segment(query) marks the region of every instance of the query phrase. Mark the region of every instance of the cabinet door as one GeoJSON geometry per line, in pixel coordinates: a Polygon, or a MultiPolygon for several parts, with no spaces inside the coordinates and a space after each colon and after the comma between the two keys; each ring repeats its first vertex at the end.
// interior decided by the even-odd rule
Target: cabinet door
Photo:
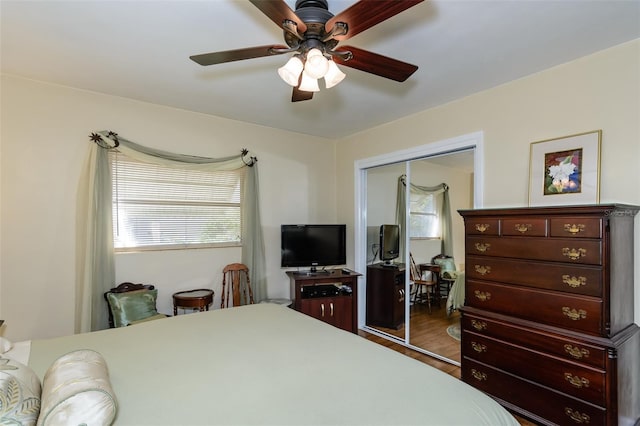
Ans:
{"type": "Polygon", "coordinates": [[[302,299],[301,308],[301,312],[332,325],[348,331],[352,331],[352,301],[350,296],[335,297],[310,299],[302,299]]]}

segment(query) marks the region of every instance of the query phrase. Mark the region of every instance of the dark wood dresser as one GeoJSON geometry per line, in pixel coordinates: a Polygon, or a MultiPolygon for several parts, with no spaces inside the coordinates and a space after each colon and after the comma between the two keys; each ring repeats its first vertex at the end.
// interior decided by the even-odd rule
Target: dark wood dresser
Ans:
{"type": "Polygon", "coordinates": [[[634,260],[633,253],[634,219],[639,207],[624,205],[595,205],[564,207],[468,210],[459,211],[465,222],[466,301],[462,311],[462,380],[489,394],[510,410],[541,424],[635,425],[640,420],[640,331],[634,320],[634,260]]]}

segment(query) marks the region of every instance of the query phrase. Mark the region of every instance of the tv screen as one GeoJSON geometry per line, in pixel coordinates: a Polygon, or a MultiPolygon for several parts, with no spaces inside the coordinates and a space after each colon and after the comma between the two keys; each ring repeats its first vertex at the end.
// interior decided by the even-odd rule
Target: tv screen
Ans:
{"type": "Polygon", "coordinates": [[[399,226],[394,224],[386,224],[380,226],[380,259],[383,261],[388,262],[399,257],[399,226]]]}
{"type": "Polygon", "coordinates": [[[281,267],[308,267],[314,272],[317,266],[331,266],[344,265],[346,261],[346,224],[323,224],[317,225],[308,224],[304,225],[281,225],[281,267]]]}

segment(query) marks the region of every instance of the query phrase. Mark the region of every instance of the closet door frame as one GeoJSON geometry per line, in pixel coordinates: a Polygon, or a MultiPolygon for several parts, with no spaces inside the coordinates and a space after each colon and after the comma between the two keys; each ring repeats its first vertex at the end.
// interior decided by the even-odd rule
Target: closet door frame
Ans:
{"type": "MultiPolygon", "coordinates": [[[[364,273],[358,293],[358,328],[447,362],[453,362],[439,355],[410,344],[409,340],[410,332],[410,321],[405,321],[405,335],[403,339],[383,333],[366,325],[366,288],[367,206],[367,169],[375,167],[404,162],[409,173],[408,165],[410,161],[440,156],[462,151],[474,150],[474,208],[483,208],[484,156],[484,136],[482,131],[471,133],[427,144],[359,160],[354,163],[355,241],[355,269],[364,273]]],[[[405,280],[405,290],[408,295],[409,280],[407,268],[405,280]]],[[[409,239],[406,235],[404,254],[409,252],[409,239]]],[[[405,318],[409,318],[409,303],[405,307],[405,318]]]]}

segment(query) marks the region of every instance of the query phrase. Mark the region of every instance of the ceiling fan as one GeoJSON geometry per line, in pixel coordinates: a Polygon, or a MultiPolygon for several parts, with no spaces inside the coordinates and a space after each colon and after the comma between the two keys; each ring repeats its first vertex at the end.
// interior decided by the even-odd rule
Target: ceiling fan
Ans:
{"type": "Polygon", "coordinates": [[[283,0],[250,0],[253,5],[284,30],[284,39],[287,45],[268,45],[225,51],[208,53],[190,56],[192,60],[201,65],[205,66],[247,59],[290,53],[296,53],[278,72],[285,82],[293,86],[292,102],[302,101],[312,99],[314,92],[319,91],[317,80],[324,77],[327,89],[339,83],[345,76],[337,67],[336,63],[400,82],[404,81],[416,71],[418,67],[401,61],[351,46],[338,46],[339,42],[346,40],[394,16],[425,0],[361,0],[334,16],[328,9],[328,0],[296,0],[294,12],[283,0]]]}

